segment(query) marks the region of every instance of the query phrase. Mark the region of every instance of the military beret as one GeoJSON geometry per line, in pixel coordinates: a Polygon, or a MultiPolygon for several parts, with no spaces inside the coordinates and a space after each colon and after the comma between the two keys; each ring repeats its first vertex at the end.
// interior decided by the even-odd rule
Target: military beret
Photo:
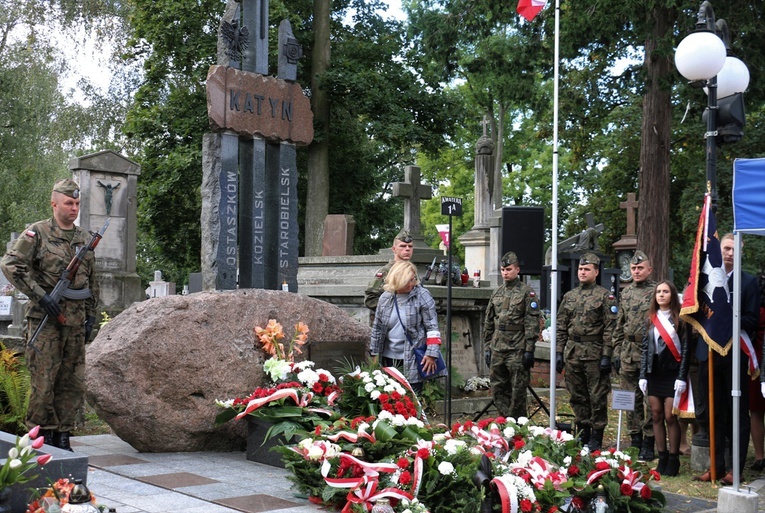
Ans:
{"type": "Polygon", "coordinates": [[[395,239],[399,240],[406,243],[411,243],[413,240],[412,235],[411,237],[410,231],[402,229],[396,236],[395,239]]]}
{"type": "Polygon", "coordinates": [[[502,258],[500,262],[501,266],[504,267],[514,264],[518,264],[518,259],[515,253],[511,251],[510,251],[506,253],[505,253],[502,258]]]}
{"type": "Polygon", "coordinates": [[[80,189],[78,184],[74,180],[70,179],[63,179],[56,182],[53,188],[54,192],[60,193],[75,199],[79,198],[80,194],[80,189]]]}
{"type": "Polygon", "coordinates": [[[580,257],[579,264],[582,265],[592,264],[596,266],[599,265],[600,261],[599,257],[594,253],[589,252],[584,254],[580,257]]]}
{"type": "Polygon", "coordinates": [[[638,264],[642,262],[647,261],[648,259],[647,255],[642,251],[641,250],[637,250],[634,254],[630,261],[631,264],[638,264]]]}

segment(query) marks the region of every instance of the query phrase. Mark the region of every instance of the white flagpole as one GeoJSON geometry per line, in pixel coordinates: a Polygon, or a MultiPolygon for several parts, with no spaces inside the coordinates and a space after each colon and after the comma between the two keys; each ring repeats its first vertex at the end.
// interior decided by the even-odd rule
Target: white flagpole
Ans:
{"type": "Polygon", "coordinates": [[[559,83],[559,44],[560,0],[556,0],[555,7],[554,50],[554,106],[552,191],[552,253],[551,270],[550,313],[551,317],[550,344],[550,427],[554,429],[556,425],[556,382],[557,374],[556,370],[557,304],[559,286],[558,263],[558,105],[559,83]]]}

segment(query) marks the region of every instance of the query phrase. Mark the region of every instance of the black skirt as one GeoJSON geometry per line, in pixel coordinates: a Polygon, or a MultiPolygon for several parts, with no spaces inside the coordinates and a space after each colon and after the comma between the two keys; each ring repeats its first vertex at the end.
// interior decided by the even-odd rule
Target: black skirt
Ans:
{"type": "Polygon", "coordinates": [[[663,364],[661,360],[658,356],[654,356],[654,360],[652,368],[652,372],[647,375],[647,395],[662,398],[671,398],[675,396],[674,384],[678,374],[678,369],[676,364],[669,367],[663,364]]]}

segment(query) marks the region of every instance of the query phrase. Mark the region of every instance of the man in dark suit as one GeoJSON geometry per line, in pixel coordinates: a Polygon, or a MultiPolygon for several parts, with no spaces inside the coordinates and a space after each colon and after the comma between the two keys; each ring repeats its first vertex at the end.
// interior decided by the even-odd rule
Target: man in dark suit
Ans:
{"type": "MultiPolygon", "coordinates": [[[[722,484],[731,485],[733,481],[732,469],[725,473],[725,439],[733,441],[732,390],[732,347],[726,356],[715,355],[713,359],[715,419],[715,464],[716,475],[722,484]]],[[[751,274],[741,271],[741,331],[747,333],[751,339],[755,340],[759,319],[759,307],[760,301],[759,288],[756,278],[751,274]]],[[[743,472],[750,437],[748,357],[742,353],[739,369],[741,394],[739,405],[739,471],[743,472]]],[[[699,367],[700,395],[705,399],[709,397],[708,345],[699,337],[696,350],[696,356],[701,362],[699,367]]],[[[728,290],[733,294],[738,292],[733,289],[733,262],[735,250],[733,233],[727,233],[720,240],[723,262],[728,278],[728,290]]],[[[702,481],[711,481],[711,475],[709,471],[694,479],[702,481]]],[[[732,344],[740,342],[734,340],[732,344]]]]}

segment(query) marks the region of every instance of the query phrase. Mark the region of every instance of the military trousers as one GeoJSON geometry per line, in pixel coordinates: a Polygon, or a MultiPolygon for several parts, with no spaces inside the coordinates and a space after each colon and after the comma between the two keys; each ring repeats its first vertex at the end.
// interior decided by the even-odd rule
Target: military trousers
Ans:
{"type": "Polygon", "coordinates": [[[565,366],[565,383],[570,396],[570,403],[575,416],[576,425],[589,426],[594,429],[604,429],[607,424],[608,396],[611,389],[610,379],[608,375],[601,375],[599,361],[593,360],[568,360],[565,366]]]}
{"type": "MultiPolygon", "coordinates": [[[[28,346],[25,352],[26,362],[30,373],[31,389],[29,406],[25,423],[31,428],[38,424],[42,429],[68,433],[74,429],[77,415],[84,403],[85,381],[85,331],[83,326],[61,326],[54,320],[48,320],[34,344],[34,348],[28,346]]],[[[31,337],[41,319],[27,319],[27,341],[31,337]]]]}
{"type": "Polygon", "coordinates": [[[646,408],[650,413],[650,408],[645,397],[639,387],[639,378],[640,370],[638,365],[626,365],[622,363],[620,374],[620,385],[623,390],[635,392],[635,410],[627,412],[627,422],[630,435],[637,435],[642,432],[642,436],[654,436],[651,415],[646,415],[646,408]]]}
{"type": "Polygon", "coordinates": [[[494,403],[500,415],[506,417],[512,417],[516,419],[527,416],[527,389],[529,385],[530,377],[529,371],[524,368],[522,361],[523,351],[493,351],[491,356],[490,369],[490,378],[494,403]]]}

